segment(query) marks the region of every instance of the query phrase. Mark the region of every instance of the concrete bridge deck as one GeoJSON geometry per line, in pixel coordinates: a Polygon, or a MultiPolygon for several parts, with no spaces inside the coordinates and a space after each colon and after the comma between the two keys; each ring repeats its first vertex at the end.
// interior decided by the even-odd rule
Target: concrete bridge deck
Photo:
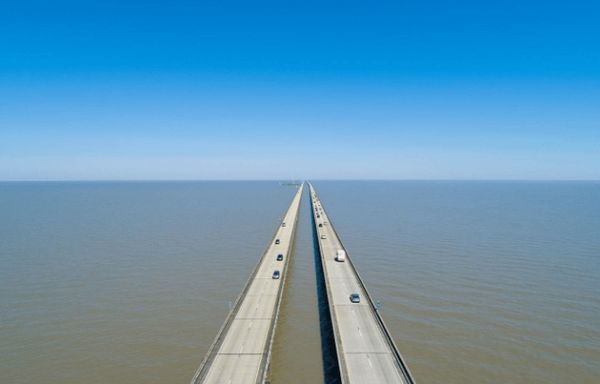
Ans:
{"type": "Polygon", "coordinates": [[[347,255],[344,262],[335,261],[335,257],[338,250],[346,251],[327,214],[313,186],[309,184],[315,230],[318,239],[324,276],[342,383],[365,384],[390,384],[395,383],[412,384],[414,381],[366,288],[352,262],[347,255]],[[350,302],[350,293],[359,293],[360,303],[350,302]]]}
{"type": "Polygon", "coordinates": [[[292,250],[299,208],[303,189],[303,184],[298,190],[289,207],[272,240],[255,268],[205,357],[192,380],[192,384],[263,383],[266,377],[270,360],[270,353],[289,262],[289,256],[292,250]],[[273,279],[274,270],[279,270],[281,275],[279,279],[273,279]],[[279,254],[283,255],[283,261],[276,260],[279,254]],[[279,244],[275,243],[279,238],[279,244]]]}

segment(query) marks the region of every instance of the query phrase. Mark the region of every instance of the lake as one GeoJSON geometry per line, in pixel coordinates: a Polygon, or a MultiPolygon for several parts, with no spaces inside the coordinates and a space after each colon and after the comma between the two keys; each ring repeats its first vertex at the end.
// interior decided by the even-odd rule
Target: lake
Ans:
{"type": "MultiPolygon", "coordinates": [[[[186,383],[190,380],[293,197],[294,188],[267,182],[0,182],[0,383],[30,383],[42,379],[46,383],[186,383]]],[[[382,314],[417,383],[533,383],[597,382],[600,370],[600,182],[318,181],[313,183],[331,219],[372,295],[382,303],[382,314]]],[[[297,238],[273,350],[272,383],[323,382],[323,370],[313,242],[308,196],[305,192],[301,209],[297,238]]]]}

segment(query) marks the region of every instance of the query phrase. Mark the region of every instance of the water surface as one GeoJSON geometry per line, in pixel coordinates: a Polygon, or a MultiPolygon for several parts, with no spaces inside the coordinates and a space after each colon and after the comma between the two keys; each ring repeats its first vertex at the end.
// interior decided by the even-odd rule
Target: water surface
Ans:
{"type": "MultiPolygon", "coordinates": [[[[277,225],[295,191],[274,182],[160,182],[154,183],[0,183],[0,383],[30,383],[43,377],[45,383],[188,383],[277,225]]],[[[320,197],[371,293],[383,303],[383,316],[418,383],[510,382],[532,383],[598,382],[600,368],[600,183],[548,182],[314,182],[320,197]]],[[[289,383],[319,382],[323,378],[313,245],[306,195],[302,207],[295,253],[274,346],[272,382],[289,383]]]]}
{"type": "Polygon", "coordinates": [[[539,383],[595,383],[600,376],[600,223],[600,183],[557,182],[316,182],[315,186],[336,228],[372,294],[383,303],[383,316],[417,381],[424,383],[502,382],[539,383]]]}

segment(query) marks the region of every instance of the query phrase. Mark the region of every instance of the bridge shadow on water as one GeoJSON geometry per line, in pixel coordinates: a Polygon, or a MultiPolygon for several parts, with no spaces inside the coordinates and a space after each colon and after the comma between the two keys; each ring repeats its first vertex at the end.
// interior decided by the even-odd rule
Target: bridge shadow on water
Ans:
{"type": "Polygon", "coordinates": [[[325,383],[330,384],[341,384],[341,378],[337,355],[332,323],[329,308],[324,273],[321,261],[320,248],[319,250],[317,233],[315,229],[315,220],[312,211],[312,203],[311,206],[311,215],[313,240],[314,260],[316,275],[319,317],[324,378],[325,383]]]}

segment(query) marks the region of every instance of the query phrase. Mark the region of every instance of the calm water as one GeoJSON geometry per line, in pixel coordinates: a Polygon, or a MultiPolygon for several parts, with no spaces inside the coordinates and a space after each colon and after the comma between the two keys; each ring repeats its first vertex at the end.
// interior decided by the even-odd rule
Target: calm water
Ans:
{"type": "MultiPolygon", "coordinates": [[[[0,183],[0,383],[31,383],[42,378],[45,383],[188,383],[240,290],[293,196],[293,189],[270,182],[167,183],[0,183]]],[[[600,183],[416,182],[314,182],[325,207],[373,295],[383,303],[383,315],[418,383],[508,382],[531,383],[598,383],[600,368],[600,183]]],[[[272,375],[274,383],[319,382],[323,380],[314,258],[307,198],[304,198],[296,247],[275,342],[272,375]]]]}

